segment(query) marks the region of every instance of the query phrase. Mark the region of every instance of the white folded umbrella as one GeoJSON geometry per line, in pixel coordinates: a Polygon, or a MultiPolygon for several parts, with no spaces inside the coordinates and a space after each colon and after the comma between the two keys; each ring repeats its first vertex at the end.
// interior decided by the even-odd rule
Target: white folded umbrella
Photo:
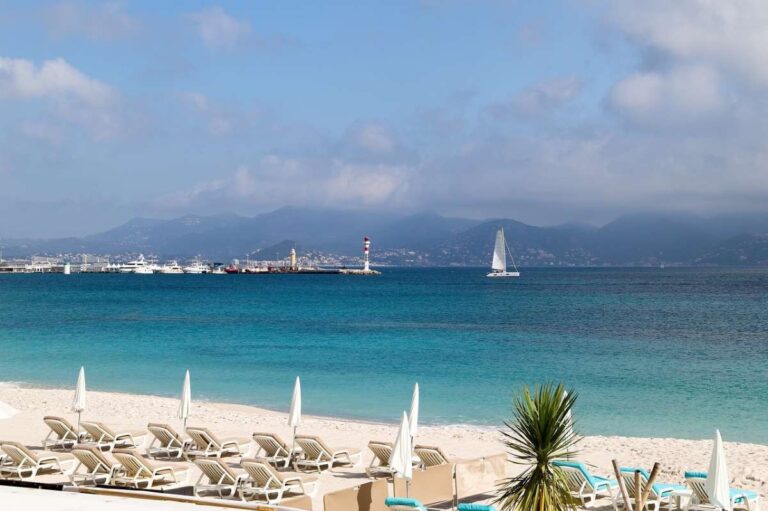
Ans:
{"type": "Polygon", "coordinates": [[[416,437],[418,428],[419,411],[420,401],[419,389],[419,385],[420,384],[416,383],[413,390],[411,406],[410,410],[409,419],[409,430],[411,437],[412,441],[416,437]]]}
{"type": "Polygon", "coordinates": [[[411,435],[409,430],[408,417],[405,411],[403,411],[402,419],[389,462],[390,466],[394,472],[409,481],[412,479],[412,454],[411,435]]]}
{"type": "Polygon", "coordinates": [[[301,407],[302,409],[301,386],[299,375],[296,378],[292,397],[289,410],[288,425],[293,428],[293,441],[295,444],[296,429],[301,424],[302,416],[301,407]]]}
{"type": "Polygon", "coordinates": [[[705,490],[709,498],[711,504],[717,508],[727,511],[731,511],[729,480],[728,472],[725,454],[719,430],[716,430],[712,454],[708,473],[705,485],[705,490]]]}
{"type": "Polygon", "coordinates": [[[86,386],[84,368],[85,367],[81,366],[78,376],[74,395],[71,407],[72,411],[77,413],[78,415],[77,427],[79,432],[81,413],[86,410],[86,386]]]}
{"type": "Polygon", "coordinates": [[[183,420],[184,428],[186,429],[187,420],[191,414],[191,392],[190,375],[189,370],[187,370],[184,379],[177,416],[178,418],[183,420]]]}

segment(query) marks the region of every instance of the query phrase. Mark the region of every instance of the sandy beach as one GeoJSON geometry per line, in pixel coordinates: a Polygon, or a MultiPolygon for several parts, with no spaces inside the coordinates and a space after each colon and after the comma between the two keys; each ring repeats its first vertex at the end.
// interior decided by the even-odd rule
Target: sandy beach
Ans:
{"type": "MultiPolygon", "coordinates": [[[[578,457],[594,467],[593,474],[610,475],[611,459],[618,459],[623,466],[650,467],[655,460],[662,464],[661,481],[682,483],[684,470],[707,470],[712,440],[689,440],[662,438],[642,438],[593,436],[582,439],[578,457]]],[[[73,394],[72,390],[25,388],[1,386],[0,399],[20,411],[15,417],[0,422],[0,437],[38,447],[48,430],[42,420],[43,415],[62,415],[75,422],[77,416],[68,410],[73,394]]],[[[181,430],[181,423],[175,416],[178,405],[176,398],[88,391],[88,410],[83,415],[83,419],[104,421],[117,429],[141,429],[150,421],[166,422],[181,430]]],[[[288,440],[292,434],[286,423],[286,414],[243,405],[194,401],[191,419],[188,424],[205,426],[222,436],[249,436],[256,431],[273,432],[288,440]]],[[[420,429],[417,442],[440,447],[449,457],[462,459],[475,458],[504,452],[496,429],[462,425],[426,426],[420,429]]],[[[320,435],[329,445],[357,447],[363,450],[363,461],[366,466],[372,457],[365,447],[370,440],[394,440],[397,425],[305,416],[299,433],[320,435]]],[[[732,486],[758,490],[764,500],[768,495],[768,446],[725,441],[732,486]]],[[[357,485],[367,480],[362,467],[322,474],[320,481],[321,489],[314,501],[314,509],[322,509],[322,493],[357,485]]],[[[514,473],[514,467],[509,466],[509,473],[514,473]]]]}

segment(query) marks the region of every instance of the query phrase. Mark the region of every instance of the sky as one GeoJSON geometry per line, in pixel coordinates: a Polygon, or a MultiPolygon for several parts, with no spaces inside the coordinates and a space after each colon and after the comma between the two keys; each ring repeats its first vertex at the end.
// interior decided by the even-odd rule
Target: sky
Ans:
{"type": "Polygon", "coordinates": [[[89,2],[85,1],[15,2],[0,0],[0,237],[45,237],[81,235],[108,229],[137,216],[171,218],[189,214],[257,214],[285,206],[408,213],[427,211],[474,218],[507,217],[538,225],[572,222],[605,223],[622,214],[641,211],[682,211],[705,215],[766,210],[768,179],[768,2],[704,0],[552,0],[536,2],[492,0],[282,1],[89,2]]]}

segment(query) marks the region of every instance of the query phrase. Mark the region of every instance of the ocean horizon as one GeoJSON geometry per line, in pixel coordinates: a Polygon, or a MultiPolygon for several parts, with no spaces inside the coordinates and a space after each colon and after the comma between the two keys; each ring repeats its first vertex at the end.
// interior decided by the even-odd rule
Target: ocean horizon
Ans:
{"type": "Polygon", "coordinates": [[[574,413],[582,434],[708,439],[717,426],[730,441],[768,443],[766,394],[768,390],[768,268],[524,268],[520,279],[487,279],[483,268],[388,268],[378,277],[323,275],[0,275],[0,380],[30,386],[72,388],[80,365],[85,365],[89,389],[167,396],[178,396],[185,369],[191,371],[193,398],[253,405],[287,411],[294,378],[301,375],[305,413],[393,423],[409,404],[413,383],[421,386],[421,422],[435,424],[467,424],[497,427],[511,415],[511,397],[524,385],[560,380],[580,395],[574,413]]]}

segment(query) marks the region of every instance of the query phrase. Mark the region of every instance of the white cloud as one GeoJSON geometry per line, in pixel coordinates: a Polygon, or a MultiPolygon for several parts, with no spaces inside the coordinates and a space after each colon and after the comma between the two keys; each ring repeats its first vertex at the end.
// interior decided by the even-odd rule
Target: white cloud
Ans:
{"type": "Polygon", "coordinates": [[[681,60],[705,62],[722,69],[735,73],[762,86],[768,86],[768,32],[765,28],[768,24],[768,3],[763,0],[742,0],[735,2],[716,0],[645,0],[640,2],[632,0],[609,0],[604,3],[610,20],[637,43],[681,60]]]}
{"type": "MultiPolygon", "coordinates": [[[[62,59],[47,60],[37,67],[32,61],[0,57],[0,100],[42,100],[48,102],[50,108],[49,113],[59,121],[71,122],[86,128],[95,139],[111,138],[119,129],[116,113],[118,96],[111,87],[95,79],[89,77],[62,59]]],[[[22,130],[31,136],[35,137],[35,131],[22,130]]],[[[41,133],[39,129],[36,132],[38,139],[41,133]]]]}
{"type": "Polygon", "coordinates": [[[114,98],[114,94],[111,88],[102,82],[88,77],[62,59],[49,60],[45,61],[38,67],[31,61],[23,59],[0,58],[0,98],[73,98],[91,106],[104,106],[110,103],[114,98]]]}
{"type": "Polygon", "coordinates": [[[396,144],[394,137],[388,128],[383,124],[376,122],[367,122],[354,125],[350,130],[349,135],[353,142],[359,147],[365,150],[375,153],[389,153],[395,148],[396,144]]]}
{"type": "Polygon", "coordinates": [[[505,117],[510,115],[524,117],[531,117],[543,114],[557,108],[579,95],[583,84],[579,77],[572,75],[545,80],[521,91],[506,101],[492,104],[486,109],[493,117],[505,117]]]}
{"type": "Polygon", "coordinates": [[[719,75],[714,69],[704,66],[684,66],[661,72],[653,71],[633,73],[616,84],[611,93],[610,101],[612,106],[636,121],[656,125],[676,123],[697,119],[720,111],[724,103],[722,95],[719,75]]]}
{"type": "Polygon", "coordinates": [[[251,37],[252,31],[250,24],[248,22],[240,20],[228,14],[219,6],[213,6],[189,15],[190,18],[197,26],[198,33],[204,44],[211,49],[232,49],[245,42],[251,37]]]}
{"type": "Polygon", "coordinates": [[[50,31],[54,36],[83,35],[91,39],[103,41],[116,40],[132,36],[137,32],[140,24],[137,19],[125,12],[122,2],[108,2],[91,6],[76,1],[63,1],[55,4],[45,9],[44,16],[47,25],[50,31]]]}

